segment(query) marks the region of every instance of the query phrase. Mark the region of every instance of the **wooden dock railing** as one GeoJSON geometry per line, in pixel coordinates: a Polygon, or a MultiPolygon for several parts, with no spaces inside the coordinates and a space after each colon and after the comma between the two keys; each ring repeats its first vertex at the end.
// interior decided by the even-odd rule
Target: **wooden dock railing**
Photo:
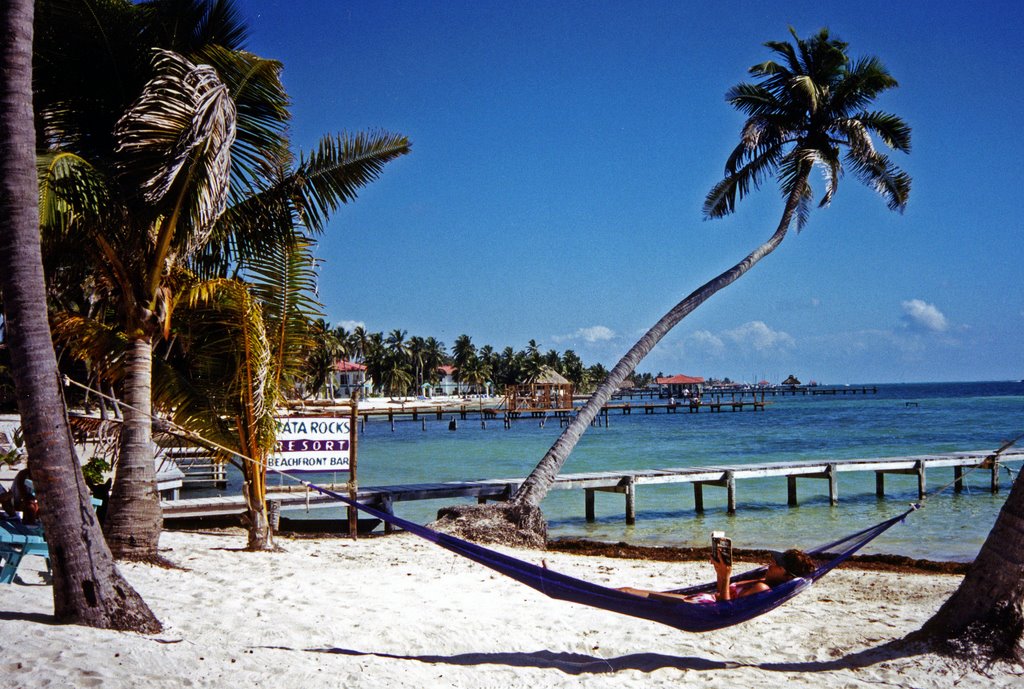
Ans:
{"type": "MultiPolygon", "coordinates": [[[[827,480],[829,500],[833,505],[839,502],[838,474],[857,472],[874,472],[877,496],[884,497],[886,474],[907,474],[917,476],[918,497],[924,497],[926,472],[932,469],[953,468],[953,489],[959,493],[963,488],[964,469],[981,469],[989,473],[991,492],[999,492],[999,469],[1003,462],[1024,460],[1024,449],[1011,449],[996,457],[989,451],[978,451],[882,458],[821,460],[582,473],[558,475],[552,490],[583,490],[585,515],[588,522],[595,519],[595,492],[609,492],[625,495],[625,522],[632,525],[636,520],[636,490],[642,485],[685,483],[692,485],[696,513],[704,512],[704,488],[708,486],[726,488],[726,509],[730,514],[737,511],[737,483],[742,480],[784,477],[787,482],[787,502],[791,507],[798,504],[797,484],[800,479],[827,480]]],[[[491,500],[507,500],[525,479],[512,478],[368,487],[358,489],[357,500],[391,511],[396,502],[461,498],[475,498],[480,502],[491,500]]],[[[242,495],[205,498],[162,501],[164,520],[238,514],[246,511],[242,495]]],[[[267,500],[284,509],[332,507],[338,504],[326,496],[310,492],[269,488],[267,500]]]]}

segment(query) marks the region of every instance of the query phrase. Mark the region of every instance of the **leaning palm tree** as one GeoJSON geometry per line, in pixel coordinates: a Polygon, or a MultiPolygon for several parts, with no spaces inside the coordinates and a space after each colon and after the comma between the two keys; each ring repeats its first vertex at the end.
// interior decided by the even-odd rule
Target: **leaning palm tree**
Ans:
{"type": "Polygon", "coordinates": [[[0,283],[6,320],[5,339],[11,354],[12,374],[28,452],[28,465],[44,509],[41,516],[47,535],[54,571],[53,588],[54,616],[60,622],[74,622],[90,626],[155,633],[162,627],[140,596],[120,574],[101,534],[71,440],[47,318],[46,293],[38,227],[38,202],[35,166],[32,90],[33,0],[9,0],[0,5],[0,30],[5,38],[0,51],[0,122],[4,123],[0,145],[0,283]]]}
{"type": "MultiPolygon", "coordinates": [[[[876,57],[853,60],[847,54],[847,44],[831,36],[825,28],[805,41],[790,30],[795,42],[769,42],[764,44],[779,57],[749,68],[757,83],[742,83],[729,90],[726,101],[747,115],[740,142],[726,162],[726,175],[707,195],[703,211],[707,218],[719,218],[734,211],[737,202],[771,176],[778,179],[784,200],[783,214],[772,236],[737,264],[691,293],[660,319],[614,367],[510,500],[509,521],[524,524],[520,532],[527,543],[537,543],[544,530],[538,508],[578,440],[611,396],[651,350],[681,320],[717,292],[736,281],[781,243],[795,219],[799,230],[806,224],[813,196],[809,177],[816,166],[824,172],[825,190],[818,206],[827,206],[833,198],[845,165],[885,199],[890,210],[902,211],[907,203],[911,179],[873,146],[873,133],[894,150],[910,152],[910,128],[895,115],[866,109],[877,96],[898,84],[876,57]]],[[[506,532],[501,538],[517,537],[506,532]]]]}

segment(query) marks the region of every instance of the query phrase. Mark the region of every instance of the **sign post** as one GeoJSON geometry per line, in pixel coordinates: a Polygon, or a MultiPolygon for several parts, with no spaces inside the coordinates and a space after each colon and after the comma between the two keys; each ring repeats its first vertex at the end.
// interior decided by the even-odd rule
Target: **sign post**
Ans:
{"type": "MultiPolygon", "coordinates": [[[[358,406],[360,390],[357,388],[353,393],[351,398],[349,423],[350,429],[350,463],[349,498],[355,503],[358,490],[357,481],[357,463],[358,435],[357,431],[358,411],[358,406]]],[[[348,510],[349,536],[354,540],[358,538],[358,509],[349,505],[348,510]]]]}
{"type": "MultiPolygon", "coordinates": [[[[349,497],[354,501],[357,496],[357,447],[358,389],[348,404],[343,403],[338,406],[349,406],[348,414],[327,414],[315,416],[289,416],[277,417],[277,443],[274,451],[268,457],[268,469],[290,473],[312,472],[323,473],[345,471],[349,473],[348,487],[349,497]]],[[[358,509],[349,506],[348,515],[350,536],[356,538],[358,509]]]]}

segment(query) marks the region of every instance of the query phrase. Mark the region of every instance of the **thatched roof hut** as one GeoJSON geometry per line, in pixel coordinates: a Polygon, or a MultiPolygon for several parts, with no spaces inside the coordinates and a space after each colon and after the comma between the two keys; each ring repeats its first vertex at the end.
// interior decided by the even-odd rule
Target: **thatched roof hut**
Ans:
{"type": "Polygon", "coordinates": [[[535,380],[507,387],[505,407],[508,411],[517,410],[532,410],[565,409],[572,407],[573,386],[570,381],[549,366],[545,366],[535,380]]]}

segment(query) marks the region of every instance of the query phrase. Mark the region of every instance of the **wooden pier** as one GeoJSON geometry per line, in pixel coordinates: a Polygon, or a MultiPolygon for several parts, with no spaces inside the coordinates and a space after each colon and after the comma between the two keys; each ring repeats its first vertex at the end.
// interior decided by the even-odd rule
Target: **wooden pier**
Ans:
{"type": "MultiPolygon", "coordinates": [[[[696,513],[704,512],[704,488],[708,486],[726,489],[726,508],[729,513],[737,512],[737,483],[745,479],[785,478],[787,482],[787,502],[791,507],[798,504],[797,486],[800,479],[827,480],[830,504],[839,502],[838,474],[857,472],[874,472],[877,496],[884,497],[886,475],[911,475],[916,477],[919,497],[925,496],[925,477],[929,469],[953,468],[954,491],[962,492],[964,469],[978,469],[988,471],[992,493],[999,491],[999,472],[1002,462],[1024,460],[1024,449],[1010,449],[994,460],[990,451],[961,452],[898,457],[855,459],[840,459],[602,472],[558,475],[552,490],[584,490],[584,513],[588,522],[595,519],[595,493],[602,492],[623,494],[625,501],[625,522],[635,524],[637,488],[642,485],[678,483],[691,483],[696,513]]],[[[479,502],[508,499],[525,479],[517,478],[359,488],[356,499],[391,512],[396,502],[461,498],[476,498],[479,502]]],[[[243,495],[206,498],[166,500],[161,503],[165,520],[238,514],[246,511],[243,495]]],[[[271,486],[266,499],[284,509],[335,507],[337,502],[320,494],[303,490],[276,490],[271,486]]]]}
{"type": "MultiPolygon", "coordinates": [[[[533,419],[570,419],[579,412],[580,407],[562,408],[522,408],[510,411],[500,407],[475,407],[471,405],[428,407],[423,405],[408,408],[382,409],[360,409],[357,414],[363,427],[374,418],[386,419],[390,424],[400,420],[423,421],[430,419],[441,421],[446,419],[464,421],[474,418],[484,421],[502,421],[507,425],[513,421],[533,419]]],[[[755,400],[734,400],[709,399],[688,401],[666,402],[615,403],[604,405],[599,413],[607,426],[607,417],[613,413],[628,415],[635,413],[651,414],[656,413],[686,413],[734,411],[764,411],[769,402],[755,400]]]]}

